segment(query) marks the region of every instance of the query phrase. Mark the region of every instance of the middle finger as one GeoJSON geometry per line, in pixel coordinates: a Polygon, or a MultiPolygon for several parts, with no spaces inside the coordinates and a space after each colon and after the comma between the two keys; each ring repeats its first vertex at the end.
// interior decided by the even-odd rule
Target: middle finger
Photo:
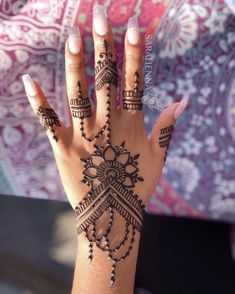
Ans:
{"type": "Polygon", "coordinates": [[[116,60],[114,44],[113,35],[107,19],[105,15],[104,6],[102,5],[95,5],[93,9],[93,35],[95,51],[95,84],[97,103],[96,112],[97,116],[96,117],[98,122],[103,121],[104,114],[109,110],[114,114],[116,109],[116,99],[118,78],[117,73],[116,60]]]}

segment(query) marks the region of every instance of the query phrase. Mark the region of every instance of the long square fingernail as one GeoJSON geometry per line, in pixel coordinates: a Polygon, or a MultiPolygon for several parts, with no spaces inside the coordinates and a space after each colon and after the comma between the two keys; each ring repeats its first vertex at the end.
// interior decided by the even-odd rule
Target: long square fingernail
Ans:
{"type": "Polygon", "coordinates": [[[33,96],[37,95],[37,89],[34,83],[29,74],[24,74],[26,75],[22,75],[22,80],[24,84],[25,89],[27,96],[33,96]]]}
{"type": "Polygon", "coordinates": [[[103,36],[108,33],[108,24],[107,19],[105,15],[105,10],[104,5],[100,5],[96,4],[93,8],[93,24],[95,31],[98,35],[103,36]]]}
{"type": "Polygon", "coordinates": [[[139,28],[138,20],[136,16],[132,16],[134,17],[130,17],[128,21],[127,34],[128,40],[131,45],[135,45],[138,44],[140,35],[139,28]]]}
{"type": "Polygon", "coordinates": [[[177,119],[184,111],[187,105],[189,100],[189,96],[187,95],[183,96],[183,97],[179,104],[175,110],[174,115],[175,119],[177,119]]]}
{"type": "Polygon", "coordinates": [[[68,44],[69,49],[72,54],[78,54],[80,52],[81,46],[81,39],[80,32],[79,28],[74,26],[69,29],[69,33],[68,44]]]}

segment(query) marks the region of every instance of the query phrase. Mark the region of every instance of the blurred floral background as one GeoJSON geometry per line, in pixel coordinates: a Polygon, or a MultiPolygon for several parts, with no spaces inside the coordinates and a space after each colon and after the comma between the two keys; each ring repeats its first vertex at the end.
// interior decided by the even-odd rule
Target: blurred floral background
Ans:
{"type": "MultiPolygon", "coordinates": [[[[63,286],[70,287],[75,253],[75,235],[67,224],[72,222],[70,208],[61,184],[50,145],[44,132],[33,114],[24,92],[21,75],[27,73],[40,83],[51,104],[67,125],[68,119],[64,69],[64,43],[68,35],[69,26],[78,25],[82,33],[85,50],[86,71],[92,98],[94,92],[92,86],[94,73],[93,44],[91,33],[93,0],[28,0],[0,0],[0,190],[2,207],[0,211],[2,227],[0,237],[1,242],[0,253],[3,272],[0,270],[0,293],[46,293],[35,285],[47,284],[48,293],[65,293],[63,286]],[[15,271],[20,279],[20,268],[26,255],[28,255],[27,264],[23,265],[32,276],[35,263],[38,270],[36,282],[32,279],[29,289],[14,288],[14,284],[4,284],[4,274],[15,271]],[[13,201],[13,196],[65,201],[65,203],[37,202],[19,198],[13,201]],[[40,265],[40,255],[48,257],[43,265],[43,258],[40,265]],[[32,215],[37,225],[31,223],[32,215]],[[52,288],[55,284],[59,285],[58,289],[52,288]],[[60,286],[60,273],[63,278],[60,286]],[[52,273],[56,268],[54,279],[52,273]],[[12,216],[11,223],[8,216],[12,216]]],[[[147,213],[190,217],[224,221],[234,224],[235,218],[235,29],[234,1],[210,0],[109,0],[98,2],[105,5],[108,17],[115,35],[119,72],[121,76],[124,36],[128,19],[132,15],[137,15],[145,45],[145,95],[143,99],[146,128],[148,132],[162,109],[174,101],[179,101],[185,93],[191,96],[187,110],[177,123],[168,153],[167,159],[160,182],[147,208],[147,213]]],[[[231,238],[235,240],[235,233],[231,238]]]]}
{"type": "MultiPolygon", "coordinates": [[[[114,30],[120,72],[122,63],[124,35],[128,18],[133,14],[138,16],[141,30],[145,39],[145,86],[144,107],[146,128],[149,132],[153,123],[163,108],[174,101],[179,101],[184,93],[191,95],[187,111],[177,123],[161,181],[148,206],[148,212],[227,220],[231,222],[235,221],[235,158],[235,118],[235,17],[230,7],[223,1],[199,1],[165,1],[149,0],[127,1],[118,1],[100,1],[105,5],[110,22],[114,30]]],[[[68,117],[66,101],[63,52],[69,26],[79,25],[85,46],[85,59],[87,76],[91,86],[93,79],[93,49],[91,31],[93,1],[55,1],[8,1],[0,1],[0,142],[0,193],[35,198],[53,199],[66,201],[66,196],[60,183],[52,152],[44,132],[35,118],[27,101],[21,80],[21,74],[28,73],[41,84],[50,102],[67,124],[68,117]]],[[[89,90],[93,96],[92,85],[89,90]]]]}

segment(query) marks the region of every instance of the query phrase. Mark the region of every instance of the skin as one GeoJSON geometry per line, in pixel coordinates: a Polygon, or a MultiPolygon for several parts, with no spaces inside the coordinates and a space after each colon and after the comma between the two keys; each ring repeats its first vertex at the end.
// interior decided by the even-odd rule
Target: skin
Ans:
{"type": "MultiPolygon", "coordinates": [[[[148,137],[145,130],[142,111],[124,110],[122,106],[116,107],[117,89],[112,85],[111,90],[111,116],[110,120],[112,145],[118,145],[125,140],[127,150],[133,155],[139,153],[139,174],[145,181],[135,183],[134,191],[143,201],[146,206],[155,189],[163,168],[166,148],[161,148],[158,141],[161,129],[175,124],[174,112],[179,103],[175,103],[166,108],[161,114],[154,125],[151,133],[148,137]]],[[[109,280],[111,268],[111,263],[106,254],[94,246],[93,259],[90,265],[87,260],[89,243],[84,234],[78,236],[77,256],[72,293],[92,294],[97,293],[133,293],[136,265],[139,245],[140,233],[137,232],[133,249],[127,259],[117,264],[115,284],[110,288],[109,280]]],[[[90,189],[85,185],[79,183],[83,177],[82,173],[84,166],[79,158],[86,158],[93,150],[93,143],[99,145],[106,145],[103,137],[97,141],[90,143],[83,139],[79,131],[79,119],[73,118],[70,112],[70,127],[65,127],[61,121],[62,127],[55,127],[58,142],[52,139],[52,133],[47,130],[46,132],[51,145],[64,189],[70,203],[73,209],[90,189]]],[[[140,73],[140,89],[143,89],[143,46],[141,38],[137,45],[130,45],[126,35],[125,40],[125,54],[122,77],[121,90],[128,90],[133,89],[135,70],[140,73]]],[[[69,50],[67,40],[65,46],[65,59],[66,83],[68,100],[72,98],[71,91],[76,88],[77,80],[81,81],[83,97],[89,96],[85,75],[82,45],[79,54],[72,54],[69,50]]],[[[97,103],[92,110],[92,116],[85,119],[85,128],[87,135],[95,134],[103,125],[105,121],[105,87],[96,93],[97,103]]],[[[93,28],[93,33],[95,52],[95,65],[99,59],[99,54],[103,47],[104,38],[107,42],[115,60],[115,51],[111,27],[109,26],[108,33],[102,37],[97,35],[93,28]]],[[[50,106],[38,83],[34,81],[38,95],[28,98],[35,114],[39,106],[46,107],[50,106]]],[[[117,216],[110,236],[111,244],[119,244],[117,237],[122,237],[124,223],[123,218],[117,216]]],[[[104,227],[104,223],[100,220],[100,228],[104,227]]]]}

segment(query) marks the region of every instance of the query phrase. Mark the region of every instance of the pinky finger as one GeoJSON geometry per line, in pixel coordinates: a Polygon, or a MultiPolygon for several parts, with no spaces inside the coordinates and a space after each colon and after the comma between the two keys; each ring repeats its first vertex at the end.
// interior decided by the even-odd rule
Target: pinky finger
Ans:
{"type": "Polygon", "coordinates": [[[22,78],[27,96],[35,115],[38,119],[44,130],[46,130],[47,135],[51,143],[56,142],[62,142],[62,130],[65,128],[56,113],[50,106],[38,83],[32,79],[28,74],[24,74],[22,78]]]}

